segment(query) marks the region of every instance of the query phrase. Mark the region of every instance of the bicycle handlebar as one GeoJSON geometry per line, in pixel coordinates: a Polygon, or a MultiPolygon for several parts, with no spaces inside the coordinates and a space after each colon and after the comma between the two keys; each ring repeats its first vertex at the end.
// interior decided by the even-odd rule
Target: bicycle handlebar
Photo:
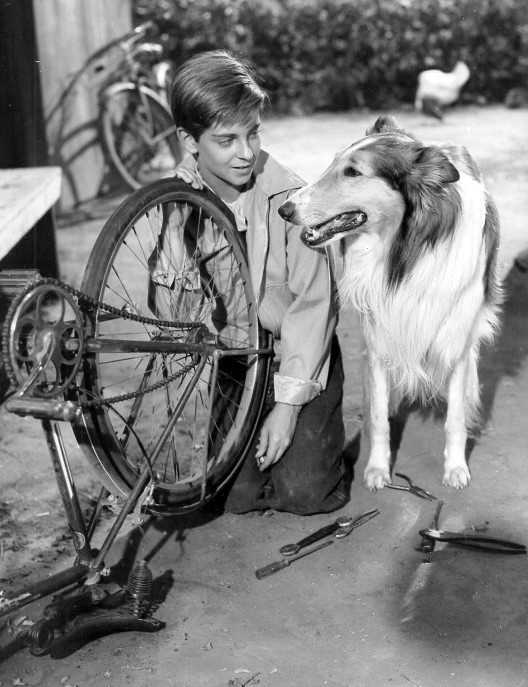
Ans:
{"type": "Polygon", "coordinates": [[[133,31],[127,33],[115,39],[104,45],[89,56],[85,63],[83,69],[87,68],[90,62],[98,59],[113,48],[121,45],[125,50],[139,40],[141,40],[148,30],[154,26],[154,22],[150,20],[134,28],[133,31]]]}
{"type": "Polygon", "coordinates": [[[135,27],[133,31],[126,34],[120,38],[116,40],[116,45],[121,44],[125,49],[131,46],[135,43],[143,38],[149,30],[154,26],[154,22],[151,20],[148,21],[135,27]]]}

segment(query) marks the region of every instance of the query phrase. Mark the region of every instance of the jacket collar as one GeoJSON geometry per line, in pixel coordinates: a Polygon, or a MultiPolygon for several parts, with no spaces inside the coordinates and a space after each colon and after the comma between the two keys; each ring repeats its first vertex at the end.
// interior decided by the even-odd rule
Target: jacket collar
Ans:
{"type": "MultiPolygon", "coordinates": [[[[295,173],[277,162],[268,152],[261,150],[254,169],[253,174],[254,183],[257,188],[269,198],[285,191],[300,188],[306,183],[295,173]]],[[[197,164],[195,159],[190,155],[186,155],[181,164],[185,167],[193,170],[197,170],[197,164]]]]}
{"type": "Polygon", "coordinates": [[[306,183],[295,173],[277,162],[270,154],[261,149],[253,174],[255,184],[268,198],[285,191],[300,188],[306,183]]]}

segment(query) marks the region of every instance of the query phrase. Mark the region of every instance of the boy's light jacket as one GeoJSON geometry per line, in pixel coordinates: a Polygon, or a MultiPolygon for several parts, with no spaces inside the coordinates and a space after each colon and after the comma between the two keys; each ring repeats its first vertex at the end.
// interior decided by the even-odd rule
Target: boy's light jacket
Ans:
{"type": "MultiPolygon", "coordinates": [[[[273,334],[276,359],[280,360],[280,367],[274,378],[275,401],[303,406],[325,389],[328,373],[330,346],[337,322],[337,314],[333,286],[325,253],[310,249],[303,244],[300,238],[301,228],[282,219],[277,210],[290,194],[305,184],[295,173],[283,166],[265,151],[261,151],[254,171],[252,184],[231,207],[240,231],[246,231],[249,267],[260,323],[273,334]]],[[[154,281],[161,283],[159,259],[156,266],[151,262],[151,271],[154,281]]],[[[189,155],[180,164],[197,172],[196,161],[189,155]]],[[[164,270],[164,281],[169,277],[164,270]]]]}

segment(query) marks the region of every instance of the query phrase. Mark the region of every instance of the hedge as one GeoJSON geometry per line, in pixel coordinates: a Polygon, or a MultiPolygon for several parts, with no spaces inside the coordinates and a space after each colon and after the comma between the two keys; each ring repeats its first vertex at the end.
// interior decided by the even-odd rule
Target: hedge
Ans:
{"type": "Polygon", "coordinates": [[[215,48],[226,48],[250,60],[254,65],[271,97],[274,110],[280,112],[308,112],[360,108],[387,109],[413,102],[418,72],[428,68],[451,70],[458,59],[467,62],[472,76],[463,91],[463,102],[502,102],[509,88],[528,85],[528,3],[524,0],[133,0],[136,21],[153,20],[172,60],[178,64],[194,53],[215,48]]]}

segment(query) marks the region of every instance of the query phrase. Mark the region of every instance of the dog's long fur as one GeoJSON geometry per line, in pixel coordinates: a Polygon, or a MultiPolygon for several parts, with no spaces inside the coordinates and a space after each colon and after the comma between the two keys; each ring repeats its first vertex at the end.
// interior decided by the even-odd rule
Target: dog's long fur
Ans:
{"type": "Polygon", "coordinates": [[[320,179],[296,192],[280,210],[283,217],[304,227],[303,238],[312,248],[329,245],[335,264],[343,263],[339,289],[342,300],[349,298],[359,313],[366,346],[367,362],[367,388],[370,453],[364,476],[369,489],[378,489],[391,482],[389,417],[404,400],[429,405],[443,399],[447,402],[444,484],[457,488],[465,487],[471,479],[464,455],[468,433],[477,425],[479,413],[479,388],[477,369],[480,342],[491,339],[497,330],[501,296],[496,270],[499,229],[497,212],[474,162],[465,149],[449,144],[424,144],[400,129],[392,117],[379,117],[367,136],[338,154],[320,179]]]}

